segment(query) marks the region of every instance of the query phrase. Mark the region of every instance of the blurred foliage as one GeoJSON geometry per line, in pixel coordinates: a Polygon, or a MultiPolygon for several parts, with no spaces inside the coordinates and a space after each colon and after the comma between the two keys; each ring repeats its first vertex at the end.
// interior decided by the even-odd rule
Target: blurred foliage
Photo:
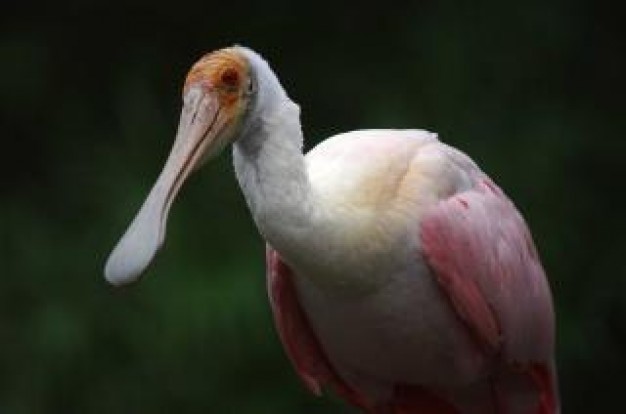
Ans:
{"type": "Polygon", "coordinates": [[[626,361],[626,281],[623,203],[624,153],[624,72],[623,18],[602,2],[529,0],[522,2],[405,2],[352,6],[335,1],[331,7],[280,0],[256,3],[195,1],[159,6],[153,2],[107,2],[97,7],[81,1],[39,4],[6,0],[0,19],[0,115],[3,150],[0,214],[0,413],[327,413],[353,412],[337,401],[312,398],[298,382],[277,340],[265,295],[264,248],[249,217],[225,155],[191,179],[172,211],[167,244],[141,284],[119,291],[108,287],[101,274],[105,258],[141,203],[166,156],[176,128],[182,80],[190,64],[204,52],[237,42],[255,48],[268,58],[294,100],[301,105],[308,146],[338,131],[369,127],[421,127],[439,132],[443,140],[469,153],[510,194],[529,222],[553,287],[558,317],[558,361],[564,413],[606,412],[620,402],[626,361]]]}

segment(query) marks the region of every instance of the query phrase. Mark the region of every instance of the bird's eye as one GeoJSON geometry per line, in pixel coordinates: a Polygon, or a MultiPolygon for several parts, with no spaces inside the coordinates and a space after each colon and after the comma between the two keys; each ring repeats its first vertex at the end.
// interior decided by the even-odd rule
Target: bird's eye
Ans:
{"type": "Polygon", "coordinates": [[[239,74],[236,69],[231,68],[227,68],[227,69],[223,71],[221,75],[221,79],[222,83],[230,89],[236,89],[239,85],[239,74]]]}

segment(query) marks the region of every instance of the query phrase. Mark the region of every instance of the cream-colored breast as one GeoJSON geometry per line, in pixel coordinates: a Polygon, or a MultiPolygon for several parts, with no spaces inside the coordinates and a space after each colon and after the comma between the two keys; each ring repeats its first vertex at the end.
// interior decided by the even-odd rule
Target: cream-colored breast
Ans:
{"type": "Polygon", "coordinates": [[[469,186],[469,180],[464,171],[452,162],[448,153],[451,149],[438,141],[436,134],[421,130],[362,130],[337,135],[326,140],[309,152],[306,157],[308,173],[313,189],[322,203],[339,212],[343,210],[353,214],[366,216],[372,214],[380,217],[389,214],[401,213],[410,208],[409,216],[415,218],[423,207],[457,191],[462,187],[469,186]]]}
{"type": "Polygon", "coordinates": [[[320,144],[308,153],[306,158],[309,176],[314,189],[324,200],[343,205],[347,205],[355,208],[378,209],[387,207],[395,198],[415,153],[420,147],[436,139],[434,135],[423,131],[405,131],[369,130],[367,131],[355,131],[331,137],[320,144]]]}
{"type": "Polygon", "coordinates": [[[314,225],[306,236],[307,245],[315,247],[308,250],[306,257],[300,257],[301,268],[311,274],[319,285],[326,285],[325,289],[348,289],[364,292],[377,288],[388,282],[390,272],[407,261],[412,261],[418,248],[418,224],[423,211],[436,202],[470,186],[471,182],[465,168],[461,168],[453,159],[455,150],[439,142],[435,134],[421,130],[361,130],[338,135],[323,142],[308,153],[306,157],[308,175],[315,198],[314,225]]]}
{"type": "Polygon", "coordinates": [[[371,388],[383,396],[393,382],[420,383],[449,382],[451,373],[456,373],[459,384],[476,376],[482,368],[482,361],[474,357],[467,339],[457,325],[458,321],[444,301],[427,268],[419,259],[418,221],[422,211],[433,203],[471,185],[471,176],[476,167],[466,156],[438,141],[435,134],[417,130],[400,131],[382,130],[378,131],[357,131],[332,137],[307,154],[308,171],[313,189],[328,209],[329,228],[325,228],[312,240],[323,240],[311,266],[296,268],[296,288],[304,310],[330,361],[343,378],[363,389],[371,388]]]}

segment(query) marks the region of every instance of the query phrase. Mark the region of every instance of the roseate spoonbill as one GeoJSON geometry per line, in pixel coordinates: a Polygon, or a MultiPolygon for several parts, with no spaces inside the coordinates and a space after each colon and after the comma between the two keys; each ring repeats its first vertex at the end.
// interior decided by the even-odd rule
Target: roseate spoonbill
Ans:
{"type": "Polygon", "coordinates": [[[138,214],[109,257],[105,271],[107,280],[117,286],[137,280],[164,240],[167,215],[173,199],[191,171],[232,143],[235,172],[255,223],[267,243],[267,279],[270,302],[280,338],[303,383],[317,395],[325,386],[367,413],[498,413],[549,414],[558,412],[559,406],[554,358],[554,317],[549,287],[526,223],[508,198],[467,155],[439,141],[436,134],[422,130],[362,130],[339,134],[324,141],[304,156],[298,105],[291,101],[265,60],[252,50],[237,46],[204,55],[190,70],[183,89],[184,103],[177,135],[167,162],[138,214]]]}

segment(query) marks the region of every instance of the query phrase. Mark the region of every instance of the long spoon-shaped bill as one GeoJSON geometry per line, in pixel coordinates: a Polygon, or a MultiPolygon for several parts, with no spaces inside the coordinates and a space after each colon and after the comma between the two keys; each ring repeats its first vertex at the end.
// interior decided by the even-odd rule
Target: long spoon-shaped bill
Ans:
{"type": "Polygon", "coordinates": [[[114,285],[123,285],[138,280],[164,241],[168,212],[173,201],[182,184],[191,171],[205,159],[219,152],[225,144],[225,130],[228,125],[227,111],[222,110],[217,92],[208,91],[200,86],[195,86],[188,89],[184,97],[184,105],[176,138],[166,163],[157,180],[136,216],[110,255],[105,266],[105,278],[114,285]]]}

